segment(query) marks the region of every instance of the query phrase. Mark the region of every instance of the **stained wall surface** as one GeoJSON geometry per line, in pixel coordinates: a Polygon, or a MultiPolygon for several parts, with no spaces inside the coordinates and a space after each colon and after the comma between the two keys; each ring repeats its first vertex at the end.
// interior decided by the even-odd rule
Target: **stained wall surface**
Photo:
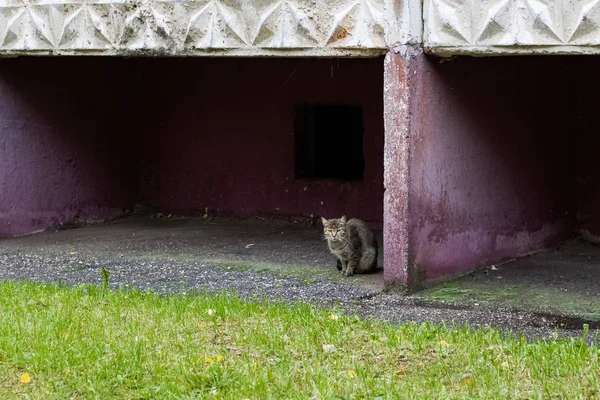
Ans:
{"type": "Polygon", "coordinates": [[[132,73],[131,64],[124,60],[111,59],[96,60],[81,58],[43,59],[27,58],[0,60],[0,236],[18,235],[73,221],[86,221],[114,216],[135,203],[138,192],[138,169],[136,155],[136,135],[131,117],[135,105],[130,102],[132,92],[131,79],[132,73]]]}
{"type": "Polygon", "coordinates": [[[505,58],[501,59],[460,59],[455,62],[439,64],[434,60],[422,59],[420,81],[414,82],[423,99],[433,100],[416,102],[414,147],[411,156],[411,240],[414,248],[413,263],[427,267],[425,277],[432,278],[462,269],[521,255],[545,247],[571,235],[576,204],[575,189],[575,135],[571,134],[572,111],[569,84],[547,84],[565,71],[568,59],[505,58]]]}
{"type": "Polygon", "coordinates": [[[532,0],[466,0],[462,1],[444,0],[425,0],[423,9],[424,29],[424,46],[433,54],[445,56],[454,55],[575,54],[600,54],[600,0],[583,1],[561,0],[542,1],[532,0]]]}
{"type": "Polygon", "coordinates": [[[280,57],[303,56],[371,56],[384,54],[393,43],[418,43],[421,39],[421,2],[416,0],[334,0],[317,2],[308,0],[216,0],[212,1],[148,0],[76,0],[70,1],[48,0],[41,2],[4,1],[0,3],[0,14],[5,16],[0,22],[0,55],[33,55],[202,56],[206,57],[229,56],[276,56],[280,57]]]}
{"type": "Polygon", "coordinates": [[[208,211],[243,216],[356,216],[380,226],[382,220],[383,174],[382,59],[331,60],[269,59],[94,59],[78,58],[28,58],[0,61],[0,236],[20,235],[60,224],[108,218],[122,214],[137,203],[153,206],[164,211],[183,214],[208,211]],[[335,104],[363,106],[363,153],[365,161],[363,180],[354,182],[312,179],[297,180],[295,176],[294,107],[303,104],[335,104]]]}
{"type": "Polygon", "coordinates": [[[600,158],[600,100],[596,94],[597,89],[600,85],[600,78],[596,72],[600,66],[600,57],[583,57],[578,59],[579,63],[569,70],[569,75],[576,77],[581,81],[575,84],[577,94],[571,98],[577,106],[577,111],[574,115],[572,129],[577,133],[576,140],[577,158],[576,162],[577,176],[577,203],[576,227],[578,232],[586,239],[596,243],[600,243],[600,171],[597,166],[600,158]]]}
{"type": "Polygon", "coordinates": [[[383,59],[377,58],[346,60],[275,59],[211,60],[145,60],[139,64],[141,93],[140,104],[143,111],[140,128],[143,139],[142,176],[142,198],[148,204],[178,212],[203,212],[206,207],[212,212],[231,213],[244,216],[263,215],[325,216],[334,217],[344,214],[380,224],[382,220],[383,176],[383,59]],[[356,182],[295,178],[294,106],[305,104],[346,105],[363,106],[363,153],[365,161],[363,180],[356,182]]]}
{"type": "Polygon", "coordinates": [[[408,83],[386,98],[386,105],[397,110],[396,115],[386,113],[386,194],[385,215],[393,217],[395,226],[385,227],[388,234],[386,238],[386,280],[412,285],[443,276],[453,275],[551,246],[572,235],[577,207],[576,177],[577,139],[579,133],[573,122],[576,114],[577,79],[555,79],[577,68],[577,60],[566,58],[510,58],[492,59],[460,58],[445,63],[417,52],[413,57],[396,54],[386,63],[386,83],[394,73],[403,75],[408,83]],[[398,167],[405,185],[395,185],[387,180],[398,167]]]}

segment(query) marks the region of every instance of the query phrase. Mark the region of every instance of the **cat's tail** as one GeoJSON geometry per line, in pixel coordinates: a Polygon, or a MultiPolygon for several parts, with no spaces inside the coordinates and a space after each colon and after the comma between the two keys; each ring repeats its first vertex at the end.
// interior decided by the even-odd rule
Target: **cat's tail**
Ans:
{"type": "Polygon", "coordinates": [[[361,272],[368,272],[372,271],[376,268],[377,264],[377,260],[378,252],[376,247],[374,248],[370,248],[365,250],[362,255],[360,262],[359,269],[360,267],[361,272]]]}

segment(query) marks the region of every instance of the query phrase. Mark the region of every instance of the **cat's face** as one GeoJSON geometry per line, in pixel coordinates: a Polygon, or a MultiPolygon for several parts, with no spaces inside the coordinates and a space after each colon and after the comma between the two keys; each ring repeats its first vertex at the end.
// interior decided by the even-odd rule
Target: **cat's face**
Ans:
{"type": "Polygon", "coordinates": [[[337,219],[327,219],[322,217],[322,221],[324,229],[324,235],[327,240],[332,241],[339,241],[343,239],[346,235],[346,216],[342,216],[341,218],[337,219]]]}

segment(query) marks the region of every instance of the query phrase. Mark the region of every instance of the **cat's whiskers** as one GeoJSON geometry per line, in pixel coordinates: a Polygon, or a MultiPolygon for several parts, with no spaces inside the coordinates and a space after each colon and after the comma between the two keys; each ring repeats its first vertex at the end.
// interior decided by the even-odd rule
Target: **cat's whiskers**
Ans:
{"type": "Polygon", "coordinates": [[[347,245],[350,245],[351,244],[349,240],[344,236],[340,236],[337,240],[347,245]]]}

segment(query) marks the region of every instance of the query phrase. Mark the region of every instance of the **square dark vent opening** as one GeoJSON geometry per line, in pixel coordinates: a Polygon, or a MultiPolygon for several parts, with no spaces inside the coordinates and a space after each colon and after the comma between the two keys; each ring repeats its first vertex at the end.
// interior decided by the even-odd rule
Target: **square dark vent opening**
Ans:
{"type": "Polygon", "coordinates": [[[363,177],[364,166],[363,147],[363,112],[361,106],[332,105],[304,105],[295,107],[295,173],[297,179],[335,179],[351,181],[361,181],[363,177]]]}

